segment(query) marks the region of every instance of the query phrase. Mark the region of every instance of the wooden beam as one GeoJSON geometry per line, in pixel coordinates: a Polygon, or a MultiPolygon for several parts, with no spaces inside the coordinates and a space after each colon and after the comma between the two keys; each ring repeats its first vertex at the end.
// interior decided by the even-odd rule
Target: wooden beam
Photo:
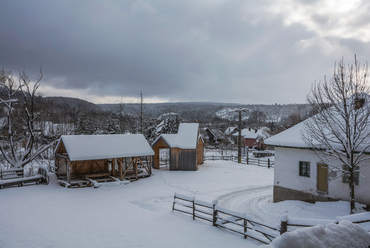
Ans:
{"type": "Polygon", "coordinates": [[[143,166],[148,173],[149,174],[150,174],[149,170],[147,168],[138,156],[137,158],[143,166]]]}
{"type": "Polygon", "coordinates": [[[135,162],[135,169],[134,169],[136,180],[138,180],[137,167],[138,169],[138,159],[140,158],[136,157],[135,162]]]}
{"type": "Polygon", "coordinates": [[[122,177],[124,177],[131,166],[132,164],[133,166],[134,160],[132,160],[132,161],[128,167],[126,169],[122,177]]]}
{"type": "Polygon", "coordinates": [[[58,155],[60,154],[55,154],[55,157],[66,159],[70,159],[69,158],[68,156],[58,155]]]}
{"type": "Polygon", "coordinates": [[[112,172],[112,176],[113,178],[115,174],[115,170],[114,159],[112,159],[111,163],[108,159],[107,161],[108,165],[109,168],[109,162],[111,164],[112,172]]]}
{"type": "Polygon", "coordinates": [[[119,173],[120,178],[121,182],[123,179],[123,158],[120,159],[117,159],[117,162],[119,166],[119,173]],[[119,162],[119,160],[121,160],[122,159],[122,161],[119,162]]]}

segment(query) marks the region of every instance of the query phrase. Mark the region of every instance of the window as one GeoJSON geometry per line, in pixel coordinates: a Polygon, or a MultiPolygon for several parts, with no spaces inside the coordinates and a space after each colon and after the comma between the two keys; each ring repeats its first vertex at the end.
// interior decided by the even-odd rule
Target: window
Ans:
{"type": "MultiPolygon", "coordinates": [[[[359,183],[359,172],[355,172],[353,173],[354,177],[354,181],[355,185],[358,185],[359,183]]],[[[342,176],[342,182],[345,183],[349,183],[349,174],[346,174],[342,176]]],[[[348,171],[348,167],[345,165],[343,165],[343,171],[348,171]]],[[[359,167],[357,166],[356,165],[355,170],[359,170],[359,167]]]]}
{"type": "Polygon", "coordinates": [[[304,162],[300,161],[299,164],[299,175],[301,176],[310,177],[310,162],[304,162]]]}

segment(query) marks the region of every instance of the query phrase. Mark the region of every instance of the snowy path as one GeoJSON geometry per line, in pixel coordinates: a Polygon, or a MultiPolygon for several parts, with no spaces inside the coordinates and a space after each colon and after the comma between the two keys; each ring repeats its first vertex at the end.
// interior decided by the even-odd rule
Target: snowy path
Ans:
{"type": "Polygon", "coordinates": [[[249,189],[236,191],[222,195],[218,197],[219,205],[228,209],[235,211],[248,213],[255,220],[274,225],[279,222],[280,216],[265,209],[264,206],[265,203],[272,202],[273,196],[273,186],[263,186],[265,187],[251,188],[249,189]]]}

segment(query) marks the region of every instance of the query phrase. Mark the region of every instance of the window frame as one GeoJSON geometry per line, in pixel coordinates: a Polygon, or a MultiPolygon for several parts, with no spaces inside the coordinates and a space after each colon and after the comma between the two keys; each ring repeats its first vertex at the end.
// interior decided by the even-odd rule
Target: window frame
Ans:
{"type": "Polygon", "coordinates": [[[310,162],[308,161],[299,161],[299,176],[306,177],[310,178],[310,173],[311,175],[310,170],[311,169],[310,162]],[[303,169],[304,168],[306,169],[303,169]]]}

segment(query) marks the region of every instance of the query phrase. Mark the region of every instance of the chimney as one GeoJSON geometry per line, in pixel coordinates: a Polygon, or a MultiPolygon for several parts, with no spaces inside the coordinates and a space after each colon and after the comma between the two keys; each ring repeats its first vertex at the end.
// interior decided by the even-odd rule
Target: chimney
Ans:
{"type": "Polygon", "coordinates": [[[257,129],[255,129],[255,133],[257,133],[257,129]]]}
{"type": "Polygon", "coordinates": [[[249,128],[249,131],[251,131],[251,128],[249,128]]]}

